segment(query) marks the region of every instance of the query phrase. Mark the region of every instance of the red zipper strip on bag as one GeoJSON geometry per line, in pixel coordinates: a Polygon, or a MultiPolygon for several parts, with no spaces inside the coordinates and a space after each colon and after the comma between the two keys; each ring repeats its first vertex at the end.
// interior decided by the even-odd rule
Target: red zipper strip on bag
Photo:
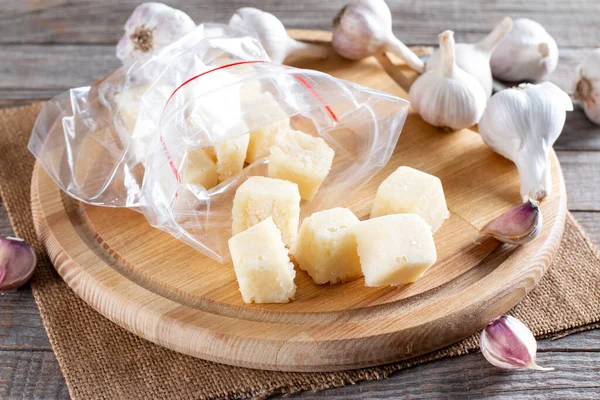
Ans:
{"type": "MultiPolygon", "coordinates": [[[[252,61],[242,61],[224,65],[211,69],[188,79],[176,88],[169,97],[162,111],[163,113],[170,101],[179,89],[191,82],[209,73],[239,65],[261,63],[265,63],[268,61],[257,60],[252,61]]],[[[308,82],[299,74],[293,73],[294,77],[301,83],[314,95],[317,100],[323,104],[325,109],[334,121],[338,123],[338,118],[331,108],[327,105],[326,105],[324,100],[309,82],[308,82]]],[[[160,141],[169,163],[178,183],[181,183],[181,177],[173,161],[163,137],[162,130],[160,133],[160,141]]],[[[178,197],[178,193],[176,192],[175,196],[178,197]]]]}

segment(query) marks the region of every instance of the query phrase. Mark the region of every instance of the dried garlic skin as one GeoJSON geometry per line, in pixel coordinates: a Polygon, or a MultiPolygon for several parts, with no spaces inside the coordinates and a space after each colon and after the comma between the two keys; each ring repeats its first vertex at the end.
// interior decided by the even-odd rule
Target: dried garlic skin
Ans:
{"type": "Polygon", "coordinates": [[[128,19],[124,27],[125,32],[117,44],[116,55],[125,65],[130,65],[139,60],[144,61],[193,30],[197,26],[190,17],[182,11],[170,7],[162,3],[149,2],[140,4],[128,19]]]}
{"type": "Polygon", "coordinates": [[[519,172],[521,184],[520,192],[524,202],[529,198],[540,201],[551,193],[552,188],[549,153],[553,145],[561,133],[566,119],[566,112],[573,110],[572,102],[569,96],[555,85],[549,82],[536,85],[526,84],[518,87],[504,90],[496,94],[491,98],[479,123],[479,133],[484,142],[496,152],[515,163],[519,172]]]}
{"type": "Polygon", "coordinates": [[[537,342],[531,331],[522,322],[515,318],[507,315],[502,315],[495,318],[482,330],[480,338],[480,349],[486,360],[496,367],[504,369],[532,369],[546,371],[553,370],[553,368],[544,368],[539,366],[535,363],[537,348],[537,342]]]}
{"type": "Polygon", "coordinates": [[[557,43],[540,24],[532,20],[524,18],[514,19],[513,28],[499,44],[493,53],[490,62],[493,78],[509,82],[538,81],[546,78],[557,68],[559,56],[557,43]]]}
{"type": "Polygon", "coordinates": [[[578,76],[576,86],[575,98],[579,101],[584,110],[587,117],[596,124],[600,124],[600,48],[589,53],[580,65],[578,69],[578,76]]]}

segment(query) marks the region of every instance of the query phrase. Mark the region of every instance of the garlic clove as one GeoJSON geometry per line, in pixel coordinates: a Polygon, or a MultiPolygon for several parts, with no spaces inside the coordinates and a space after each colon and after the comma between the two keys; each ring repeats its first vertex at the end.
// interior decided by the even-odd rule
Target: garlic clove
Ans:
{"type": "Polygon", "coordinates": [[[453,130],[457,130],[470,127],[478,122],[485,108],[487,99],[482,85],[472,76],[464,71],[455,64],[455,45],[452,31],[446,31],[440,35],[440,60],[437,68],[428,71],[419,77],[410,88],[409,96],[412,107],[419,113],[424,120],[432,125],[453,130]]]}
{"type": "Polygon", "coordinates": [[[353,0],[343,7],[333,21],[333,27],[332,46],[339,55],[350,60],[359,60],[373,55],[382,51],[389,51],[397,55],[405,61],[410,68],[421,74],[424,70],[424,62],[398,39],[394,35],[392,29],[392,16],[389,8],[384,0],[353,0]]]}
{"type": "Polygon", "coordinates": [[[589,53],[584,59],[578,69],[578,77],[576,83],[575,97],[581,104],[587,117],[596,124],[600,124],[600,48],[589,53]]]}
{"type": "Polygon", "coordinates": [[[482,353],[488,362],[497,367],[504,369],[532,369],[546,371],[554,370],[551,368],[546,368],[538,366],[535,362],[537,349],[537,343],[531,331],[522,322],[515,318],[507,315],[502,315],[491,320],[487,326],[482,330],[480,338],[480,348],[482,353]]]}
{"type": "Polygon", "coordinates": [[[530,199],[524,203],[509,210],[487,223],[480,231],[479,236],[490,236],[504,243],[521,245],[529,242],[538,236],[541,231],[543,223],[542,214],[537,201],[530,199]]]}
{"type": "Polygon", "coordinates": [[[130,65],[139,60],[142,62],[195,29],[196,25],[192,19],[182,11],[170,7],[162,3],[146,2],[136,7],[124,26],[125,32],[117,44],[116,55],[125,65],[130,65]]]}
{"type": "Polygon", "coordinates": [[[32,277],[36,263],[36,255],[32,248],[22,239],[8,237],[6,238],[0,238],[0,290],[7,290],[17,288],[26,283],[32,277]]]}
{"type": "Polygon", "coordinates": [[[263,47],[273,62],[278,63],[282,63],[288,57],[295,56],[319,59],[323,59],[327,57],[328,53],[327,48],[323,46],[301,42],[294,39],[289,36],[282,22],[274,15],[258,9],[250,7],[245,7],[237,10],[228,23],[230,27],[250,30],[256,33],[263,47]]]}
{"type": "MultiPolygon", "coordinates": [[[[489,34],[477,43],[470,44],[462,43],[456,44],[456,64],[462,69],[476,78],[484,88],[487,98],[491,97],[493,89],[493,80],[490,65],[490,59],[493,51],[499,43],[512,28],[512,19],[506,16],[489,34]]],[[[440,53],[437,49],[430,57],[427,62],[426,67],[427,71],[434,69],[439,65],[440,57],[440,53]]]]}
{"type": "Polygon", "coordinates": [[[511,82],[536,81],[544,79],[555,70],[558,64],[559,53],[557,43],[540,24],[530,19],[522,18],[513,20],[513,28],[499,44],[493,53],[490,62],[492,73],[496,79],[511,82]]]}
{"type": "Polygon", "coordinates": [[[490,100],[484,113],[479,122],[479,132],[482,139],[491,149],[508,159],[514,162],[518,169],[521,183],[521,195],[524,201],[530,198],[540,201],[551,193],[552,187],[550,170],[549,153],[553,145],[561,133],[566,119],[566,112],[573,109],[570,97],[563,91],[555,85],[549,82],[536,85],[522,85],[517,88],[506,89],[494,95],[490,100]]]}

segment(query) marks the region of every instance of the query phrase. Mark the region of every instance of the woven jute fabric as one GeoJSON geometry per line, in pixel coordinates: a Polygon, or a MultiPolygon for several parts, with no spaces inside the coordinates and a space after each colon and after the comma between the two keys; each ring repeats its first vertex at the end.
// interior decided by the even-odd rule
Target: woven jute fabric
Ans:
{"type": "MultiPolygon", "coordinates": [[[[287,394],[307,390],[320,390],[368,380],[382,379],[397,371],[419,364],[443,358],[478,351],[478,334],[442,350],[409,360],[383,366],[358,370],[332,373],[291,373],[260,371],[229,366],[196,359],[155,345],[128,332],[97,313],[71,291],[54,270],[35,234],[30,209],[30,181],[34,160],[27,150],[26,145],[41,104],[34,105],[0,111],[0,192],[16,234],[34,245],[39,256],[39,263],[32,282],[33,292],[52,346],[67,382],[71,396],[75,399],[195,399],[265,397],[275,394],[287,394]]],[[[511,313],[528,325],[538,337],[565,335],[571,332],[599,327],[600,315],[600,255],[577,222],[569,215],[560,249],[550,269],[540,283],[511,313]]]]}

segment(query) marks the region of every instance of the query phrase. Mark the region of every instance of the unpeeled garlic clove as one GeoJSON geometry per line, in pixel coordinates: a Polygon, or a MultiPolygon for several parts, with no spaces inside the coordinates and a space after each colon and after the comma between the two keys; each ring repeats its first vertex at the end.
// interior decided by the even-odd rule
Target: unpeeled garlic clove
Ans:
{"type": "Polygon", "coordinates": [[[552,188],[549,155],[550,150],[562,131],[566,118],[566,111],[573,111],[573,106],[570,97],[563,91],[555,85],[549,82],[536,85],[525,84],[515,88],[507,89],[497,93],[491,98],[479,123],[479,133],[484,142],[497,153],[514,162],[518,169],[521,183],[521,195],[524,201],[530,198],[540,201],[551,193],[552,188]]]}
{"type": "Polygon", "coordinates": [[[479,236],[490,236],[502,242],[510,244],[521,245],[529,242],[539,235],[541,231],[543,223],[542,214],[537,201],[530,199],[524,203],[509,210],[487,223],[480,231],[479,236]]]}
{"type": "Polygon", "coordinates": [[[256,32],[263,47],[273,62],[278,63],[282,63],[288,56],[297,56],[309,58],[323,59],[327,57],[328,53],[327,48],[318,45],[301,42],[290,37],[287,32],[283,24],[277,17],[270,13],[251,7],[245,7],[237,10],[228,23],[230,27],[247,29],[256,32]]]}
{"type": "Polygon", "coordinates": [[[549,371],[554,368],[544,368],[539,366],[535,363],[537,348],[537,343],[531,331],[520,321],[512,316],[502,315],[491,320],[487,326],[482,330],[480,340],[480,348],[482,353],[489,363],[497,367],[504,369],[532,369],[544,371],[549,371]]]}
{"type": "Polygon", "coordinates": [[[507,36],[501,41],[492,54],[490,62],[492,73],[495,78],[509,82],[538,81],[544,79],[555,70],[558,64],[559,53],[557,43],[540,24],[532,20],[524,18],[514,19],[513,28],[507,36]]]}
{"type": "Polygon", "coordinates": [[[333,27],[332,46],[337,53],[343,57],[352,60],[359,60],[373,55],[382,51],[389,51],[397,55],[404,60],[411,69],[422,74],[424,70],[424,64],[421,59],[399,40],[394,35],[392,29],[392,16],[389,8],[384,0],[353,0],[343,7],[333,21],[333,27]]]}
{"type": "MultiPolygon", "coordinates": [[[[490,66],[490,60],[492,53],[498,44],[512,28],[512,19],[506,16],[485,38],[476,43],[470,44],[462,43],[456,44],[456,56],[455,62],[459,67],[476,78],[484,88],[487,98],[491,97],[493,88],[493,83],[492,72],[490,66]]],[[[430,57],[427,62],[426,67],[427,71],[434,69],[439,65],[440,59],[440,51],[436,50],[430,57]]]]}
{"type": "Polygon", "coordinates": [[[584,110],[587,117],[596,124],[600,124],[600,48],[589,53],[584,59],[578,69],[578,76],[576,86],[575,98],[579,101],[584,110]]]}
{"type": "Polygon", "coordinates": [[[455,64],[455,45],[452,31],[446,31],[440,35],[440,61],[437,67],[421,75],[412,85],[409,92],[409,96],[412,107],[418,112],[425,121],[435,126],[457,130],[470,127],[478,122],[485,108],[487,99],[482,85],[472,76],[464,71],[455,64]]]}
{"type": "Polygon", "coordinates": [[[193,30],[197,26],[190,17],[182,11],[170,7],[162,3],[149,2],[138,5],[127,21],[124,27],[125,32],[117,44],[116,55],[125,65],[129,65],[138,60],[144,61],[193,30]]]}
{"type": "Polygon", "coordinates": [[[0,238],[0,290],[7,290],[20,287],[30,279],[34,271],[36,263],[36,256],[33,250],[23,239],[8,237],[6,238],[0,238]]]}

